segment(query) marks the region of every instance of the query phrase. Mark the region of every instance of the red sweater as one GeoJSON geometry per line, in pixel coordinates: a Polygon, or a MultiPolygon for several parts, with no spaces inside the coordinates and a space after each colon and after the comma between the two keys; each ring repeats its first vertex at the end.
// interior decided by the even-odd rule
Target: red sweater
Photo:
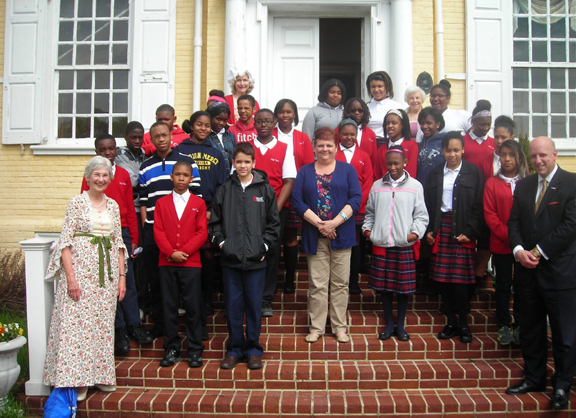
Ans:
{"type": "Polygon", "coordinates": [[[495,146],[494,139],[488,136],[486,140],[482,141],[482,144],[478,144],[478,142],[472,138],[469,134],[464,136],[465,151],[462,158],[474,165],[480,169],[481,162],[489,156],[493,156],[495,150],[495,146]]]}
{"type": "MultiPolygon", "coordinates": [[[[356,147],[350,163],[356,170],[362,191],[362,198],[360,208],[358,214],[364,214],[367,202],[371,188],[374,182],[373,179],[373,170],[369,154],[365,152],[360,148],[356,147]]],[[[338,146],[338,150],[336,156],[336,160],[347,162],[344,152],[340,150],[340,146],[338,146]]]]}
{"type": "Polygon", "coordinates": [[[252,118],[247,126],[240,120],[234,125],[229,127],[229,131],[235,136],[237,143],[242,142],[249,142],[254,140],[258,135],[256,130],[254,126],[254,119],[252,118]]]}
{"type": "MultiPolygon", "coordinates": [[[[362,137],[359,148],[365,152],[370,156],[371,162],[373,167],[375,167],[377,155],[377,149],[378,151],[376,135],[373,130],[366,126],[361,128],[362,133],[362,137]]],[[[340,144],[340,139],[338,133],[338,128],[334,129],[337,135],[338,144],[340,144]]]]}
{"type": "MultiPolygon", "coordinates": [[[[404,150],[406,158],[406,164],[405,168],[412,178],[416,178],[417,174],[417,167],[419,148],[417,142],[408,139],[404,139],[401,145],[404,150]]],[[[374,165],[374,180],[381,179],[387,172],[385,156],[388,148],[388,143],[384,143],[379,149],[378,147],[376,162],[374,165]]]]}
{"type": "MultiPolygon", "coordinates": [[[[190,135],[185,132],[175,123],[171,132],[172,136],[171,147],[173,148],[180,144],[184,140],[190,138],[190,135]]],[[[156,149],[151,140],[150,133],[148,132],[144,134],[142,148],[148,157],[153,155],[156,149]]]]}
{"type": "MultiPolygon", "coordinates": [[[[228,105],[230,109],[230,116],[227,122],[229,126],[233,126],[236,122],[235,117],[235,112],[234,99],[233,95],[226,95],[225,98],[226,102],[228,105]]],[[[260,110],[259,104],[255,99],[255,107],[254,114],[260,110]]]]}
{"type": "Polygon", "coordinates": [[[283,179],[283,166],[286,156],[288,148],[287,144],[278,140],[274,148],[270,149],[262,156],[260,149],[254,145],[254,140],[250,141],[255,150],[255,168],[266,172],[270,186],[275,190],[277,200],[284,184],[283,179]]]}
{"type": "Polygon", "coordinates": [[[486,223],[490,229],[490,252],[497,254],[511,254],[511,250],[508,238],[508,230],[507,223],[509,219],[513,201],[513,197],[510,185],[498,176],[493,176],[488,179],[485,185],[484,192],[484,214],[486,223]]]}
{"type": "MultiPolygon", "coordinates": [[[[110,198],[116,201],[120,209],[121,223],[121,227],[128,227],[132,244],[139,244],[138,221],[134,204],[131,180],[129,173],[124,168],[120,167],[116,164],[114,178],[105,190],[105,195],[110,198]]],[[[85,178],[82,181],[81,191],[87,191],[89,188],[85,178]]],[[[131,248],[127,250],[131,253],[131,248]]]]}
{"type": "Polygon", "coordinates": [[[495,175],[493,167],[494,157],[493,153],[489,156],[488,156],[482,160],[480,162],[478,166],[484,177],[484,181],[486,182],[489,178],[495,175]]]}
{"type": "MultiPolygon", "coordinates": [[[[311,163],[315,161],[314,153],[311,142],[308,136],[304,133],[295,129],[293,132],[293,143],[295,163],[297,171],[304,165],[311,163]]],[[[278,128],[274,128],[272,135],[278,139],[278,128]]]]}
{"type": "Polygon", "coordinates": [[[207,227],[206,208],[204,201],[191,194],[181,218],[178,219],[172,193],[156,201],[154,220],[154,239],[160,251],[159,260],[159,266],[190,267],[201,268],[201,263],[199,250],[206,241],[208,237],[207,227]],[[182,263],[174,263],[167,260],[174,251],[181,251],[189,255],[188,259],[182,263]]]}

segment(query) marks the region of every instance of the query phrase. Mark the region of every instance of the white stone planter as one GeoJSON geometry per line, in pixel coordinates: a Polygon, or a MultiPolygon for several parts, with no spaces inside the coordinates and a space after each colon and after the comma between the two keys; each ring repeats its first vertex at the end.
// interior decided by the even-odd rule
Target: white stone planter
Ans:
{"type": "Polygon", "coordinates": [[[4,406],[5,398],[16,382],[20,373],[20,366],[17,362],[17,355],[20,349],[27,341],[25,337],[20,336],[15,339],[8,342],[0,342],[0,410],[4,406]]]}

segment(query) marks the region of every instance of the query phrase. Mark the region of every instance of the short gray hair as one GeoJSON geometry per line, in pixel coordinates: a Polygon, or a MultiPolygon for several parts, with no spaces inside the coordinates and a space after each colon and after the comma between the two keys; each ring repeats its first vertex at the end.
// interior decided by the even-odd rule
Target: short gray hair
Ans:
{"type": "Polygon", "coordinates": [[[229,71],[228,82],[230,86],[232,93],[235,94],[236,92],[235,84],[237,76],[242,76],[247,75],[249,82],[249,86],[247,92],[247,94],[251,93],[255,85],[255,81],[249,70],[244,68],[240,69],[235,66],[229,71]]]}
{"type": "Polygon", "coordinates": [[[85,168],[84,176],[87,181],[93,171],[101,168],[105,168],[108,170],[111,180],[113,180],[112,164],[107,158],[100,156],[95,156],[88,162],[85,168]]]}
{"type": "Polygon", "coordinates": [[[416,86],[409,86],[405,91],[404,97],[404,101],[408,104],[408,98],[412,93],[416,93],[416,92],[420,93],[422,99],[422,103],[424,103],[426,97],[426,93],[420,87],[416,86]]]}

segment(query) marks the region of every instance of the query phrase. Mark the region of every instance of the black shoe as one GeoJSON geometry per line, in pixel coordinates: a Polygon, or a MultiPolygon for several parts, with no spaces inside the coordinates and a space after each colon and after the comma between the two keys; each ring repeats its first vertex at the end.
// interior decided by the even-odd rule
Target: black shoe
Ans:
{"type": "Polygon", "coordinates": [[[160,366],[163,367],[168,367],[172,366],[177,362],[181,361],[180,352],[172,348],[171,348],[167,350],[166,349],[165,355],[161,361],[160,362],[160,366]]]}
{"type": "Polygon", "coordinates": [[[410,335],[407,333],[400,334],[396,331],[395,330],[395,335],[396,335],[398,340],[402,342],[406,342],[410,340],[410,335]]]}
{"type": "Polygon", "coordinates": [[[135,341],[141,344],[147,344],[153,342],[153,338],[144,328],[141,323],[128,328],[129,332],[130,339],[135,341]]]}
{"type": "Polygon", "coordinates": [[[389,333],[385,332],[379,334],[378,338],[383,341],[389,340],[394,334],[395,336],[395,332],[394,331],[389,333]]]}
{"type": "Polygon", "coordinates": [[[438,334],[438,338],[441,339],[450,339],[458,335],[458,331],[456,327],[450,325],[446,325],[442,331],[438,334]]]}
{"type": "Polygon", "coordinates": [[[163,337],[163,329],[155,326],[153,328],[148,331],[149,336],[151,336],[153,340],[157,339],[158,338],[163,337]]]}
{"type": "Polygon", "coordinates": [[[464,343],[468,343],[472,342],[472,335],[470,329],[467,327],[462,327],[459,332],[460,336],[459,338],[460,342],[464,343]]]}
{"type": "Polygon", "coordinates": [[[209,339],[209,335],[205,327],[203,327],[202,330],[202,341],[208,341],[209,339]]]}
{"type": "Polygon", "coordinates": [[[206,302],[205,300],[205,305],[206,315],[209,316],[213,315],[214,314],[214,310],[213,305],[211,300],[207,300],[206,302]]]}
{"type": "Polygon", "coordinates": [[[295,293],[295,289],[294,282],[292,281],[290,282],[286,281],[284,285],[283,292],[285,294],[293,294],[295,293]]]}
{"type": "Polygon", "coordinates": [[[349,293],[352,295],[360,295],[362,292],[359,286],[355,285],[357,286],[351,287],[350,286],[349,293]]]}
{"type": "Polygon", "coordinates": [[[531,383],[526,380],[524,380],[506,389],[506,394],[513,395],[523,395],[532,392],[543,392],[545,389],[545,385],[539,386],[535,385],[531,383]]]}
{"type": "Polygon", "coordinates": [[[567,409],[568,407],[569,400],[568,399],[568,394],[562,389],[555,389],[553,392],[552,398],[551,399],[551,403],[552,409],[556,410],[560,410],[567,409]]]}
{"type": "Polygon", "coordinates": [[[201,354],[192,354],[189,360],[189,367],[192,368],[198,368],[202,367],[202,359],[201,354]]]}
{"type": "Polygon", "coordinates": [[[262,317],[273,317],[274,315],[274,313],[270,302],[263,302],[262,305],[262,317]]]}
{"type": "Polygon", "coordinates": [[[115,328],[115,339],[114,348],[118,351],[124,353],[128,353],[131,347],[129,338],[125,327],[115,328]]]}

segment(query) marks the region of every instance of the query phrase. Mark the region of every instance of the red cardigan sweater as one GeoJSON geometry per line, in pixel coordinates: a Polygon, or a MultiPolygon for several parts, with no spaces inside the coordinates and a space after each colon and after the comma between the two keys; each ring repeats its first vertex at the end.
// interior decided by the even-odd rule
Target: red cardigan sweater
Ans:
{"type": "Polygon", "coordinates": [[[469,135],[471,134],[468,134],[463,137],[465,146],[464,151],[462,158],[474,165],[480,169],[481,162],[489,156],[493,156],[495,150],[495,146],[494,139],[489,136],[480,144],[469,135]]]}
{"type": "Polygon", "coordinates": [[[159,260],[159,266],[192,267],[201,268],[201,263],[199,250],[206,241],[208,237],[206,211],[205,203],[201,198],[191,195],[180,220],[178,218],[172,193],[158,200],[155,207],[154,224],[154,239],[160,251],[159,260]],[[174,263],[167,260],[174,251],[181,251],[189,255],[188,259],[182,263],[174,263]]]}
{"type": "MultiPolygon", "coordinates": [[[[362,137],[360,145],[360,149],[366,152],[370,157],[373,168],[376,164],[377,152],[378,149],[376,135],[372,129],[366,126],[360,129],[362,132],[362,137]]],[[[340,139],[338,133],[338,126],[335,130],[337,137],[338,144],[340,143],[340,139]]]]}
{"type": "MultiPolygon", "coordinates": [[[[311,163],[315,161],[314,153],[310,139],[307,134],[300,131],[294,129],[293,134],[293,143],[294,155],[295,163],[297,171],[304,165],[311,163]]],[[[278,138],[278,128],[274,128],[272,135],[276,138],[278,138]]]]}
{"type": "MultiPolygon", "coordinates": [[[[419,148],[417,142],[408,139],[404,139],[401,145],[404,150],[406,158],[406,164],[405,168],[412,178],[416,178],[417,172],[417,167],[419,148]]],[[[375,181],[382,178],[387,172],[385,156],[389,145],[386,143],[379,148],[378,147],[376,162],[374,165],[374,179],[375,181]]]]}
{"type": "MultiPolygon", "coordinates": [[[[106,196],[116,201],[119,207],[122,227],[128,227],[132,244],[139,244],[138,221],[134,204],[131,180],[129,173],[123,168],[116,164],[114,178],[110,183],[104,192],[106,196]]],[[[89,190],[89,188],[85,178],[82,179],[81,192],[89,190]]],[[[131,253],[131,248],[127,250],[131,253]]]]}
{"type": "MultiPolygon", "coordinates": [[[[371,188],[374,182],[373,179],[373,171],[370,156],[360,148],[356,147],[350,163],[356,170],[362,191],[362,198],[360,208],[358,214],[364,214],[367,202],[371,188]]],[[[344,152],[340,150],[340,146],[339,144],[336,156],[336,160],[347,162],[344,152]]]]}
{"type": "MultiPolygon", "coordinates": [[[[184,140],[190,138],[190,135],[188,134],[175,123],[171,132],[172,136],[171,147],[173,148],[180,144],[184,140]]],[[[142,148],[144,151],[146,156],[149,157],[153,155],[156,149],[151,140],[150,132],[144,133],[142,148]]]]}
{"type": "Polygon", "coordinates": [[[486,223],[490,229],[490,252],[497,254],[511,254],[511,250],[508,238],[508,230],[507,223],[509,219],[513,201],[513,197],[510,184],[509,184],[496,175],[489,178],[485,185],[484,192],[484,214],[486,223]]]}

